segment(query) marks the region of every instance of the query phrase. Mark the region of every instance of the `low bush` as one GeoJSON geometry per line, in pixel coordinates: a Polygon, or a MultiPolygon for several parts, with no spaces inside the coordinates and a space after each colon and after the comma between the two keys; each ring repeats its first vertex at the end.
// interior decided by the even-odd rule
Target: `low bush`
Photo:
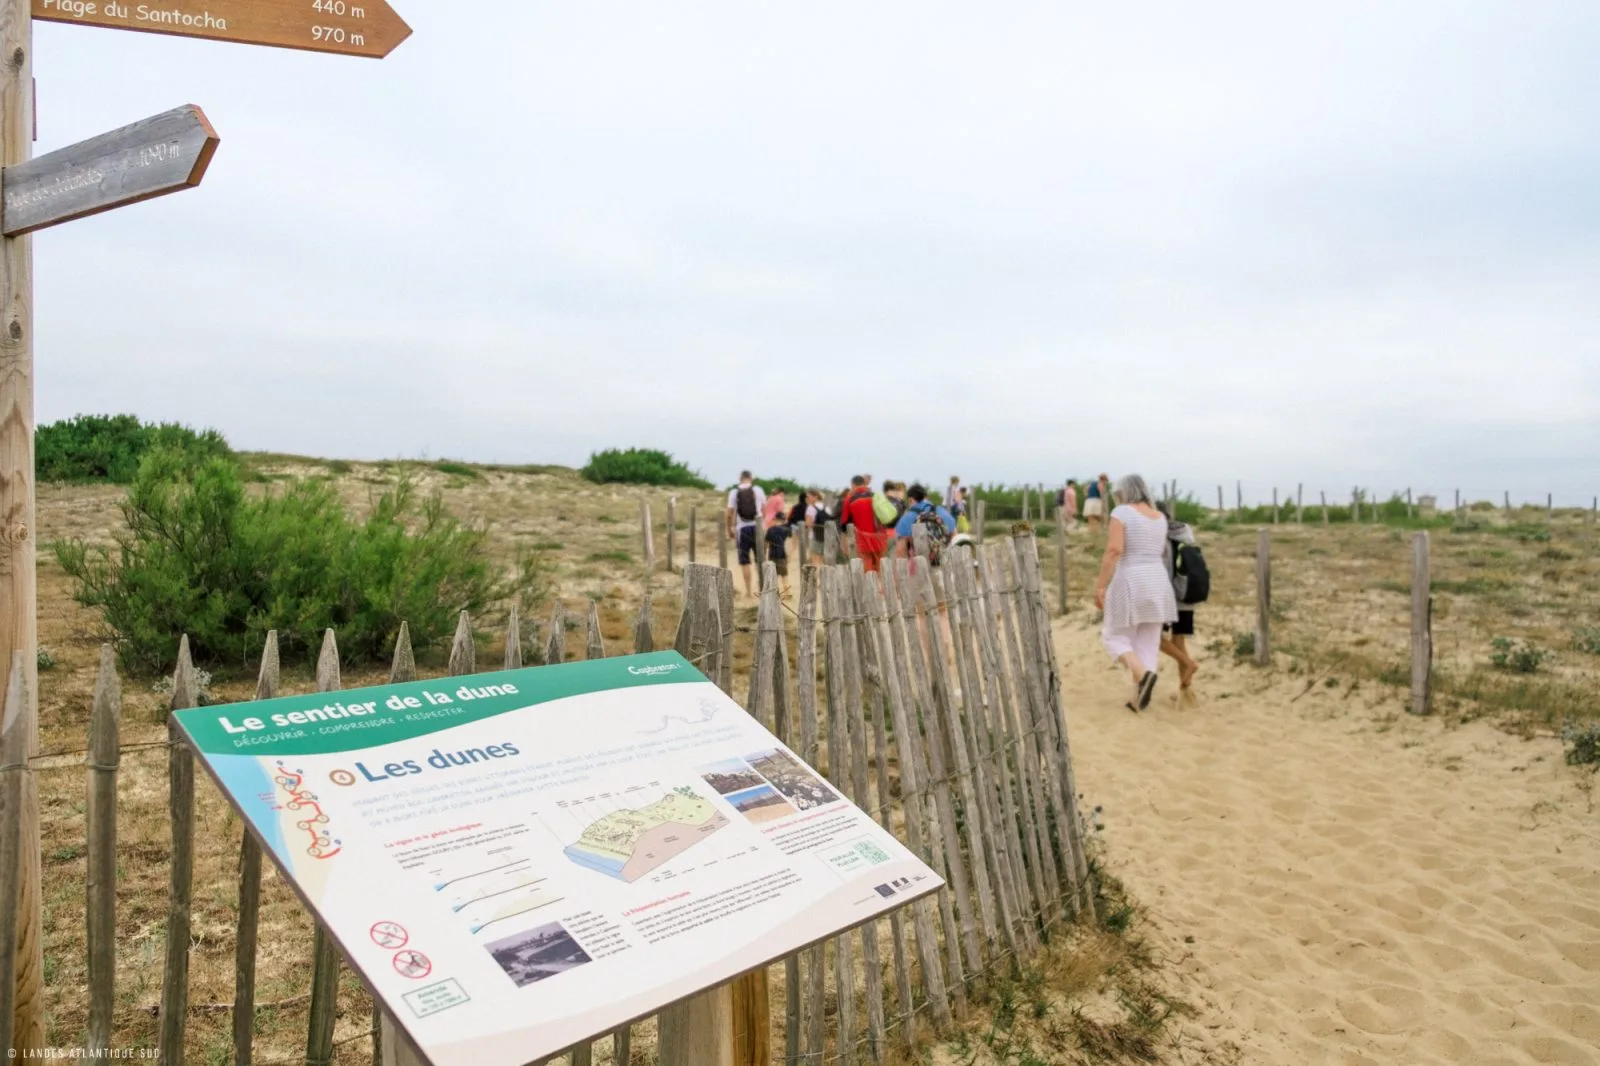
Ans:
{"type": "Polygon", "coordinates": [[[1587,654],[1600,655],[1600,627],[1594,626],[1580,626],[1573,630],[1573,645],[1574,649],[1587,654]]]}
{"type": "Polygon", "coordinates": [[[1575,723],[1570,723],[1563,729],[1563,740],[1565,744],[1565,761],[1570,765],[1600,766],[1600,723],[1593,722],[1581,727],[1575,723]]]}
{"type": "Polygon", "coordinates": [[[441,473],[475,479],[481,478],[481,474],[476,468],[460,462],[452,461],[439,461],[434,464],[434,469],[441,473]]]}
{"type": "Polygon", "coordinates": [[[183,453],[194,466],[216,457],[230,457],[233,453],[222,436],[214,430],[196,431],[179,423],[144,423],[132,415],[80,415],[37,428],[35,435],[35,466],[37,479],[44,482],[108,482],[128,485],[134,478],[145,455],[155,447],[183,453]]]}
{"type": "Polygon", "coordinates": [[[668,452],[652,449],[630,448],[626,449],[609,449],[593,453],[581,471],[583,478],[596,483],[619,483],[709,489],[714,487],[698,473],[672,457],[668,452]]]}
{"type": "Polygon", "coordinates": [[[450,637],[460,610],[478,611],[503,594],[482,530],[465,527],[445,512],[437,496],[419,501],[408,478],[380,497],[365,521],[353,521],[326,480],[301,480],[261,496],[246,492],[240,468],[231,460],[216,457],[196,466],[183,451],[159,448],[147,453],[121,507],[126,524],[113,550],[89,547],[80,541],[57,542],[55,555],[74,582],[77,602],[101,611],[126,670],[144,673],[170,670],[181,634],[188,633],[197,662],[244,665],[260,648],[267,630],[278,630],[285,647],[316,648],[323,628],[335,628],[343,655],[352,662],[379,659],[389,651],[403,619],[419,647],[450,637]]]}
{"type": "Polygon", "coordinates": [[[1527,674],[1537,672],[1543,664],[1553,658],[1553,653],[1529,642],[1515,641],[1505,637],[1495,637],[1491,642],[1490,663],[1498,669],[1527,674]]]}

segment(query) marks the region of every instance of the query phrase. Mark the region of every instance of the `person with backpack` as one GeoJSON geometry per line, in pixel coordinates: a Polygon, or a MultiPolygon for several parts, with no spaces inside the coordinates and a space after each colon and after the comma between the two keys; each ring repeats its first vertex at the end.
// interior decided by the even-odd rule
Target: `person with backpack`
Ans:
{"type": "Polygon", "coordinates": [[[781,523],[774,523],[765,530],[765,539],[767,547],[767,558],[773,562],[780,581],[780,595],[787,595],[789,589],[787,552],[786,545],[792,531],[788,525],[781,523]]]}
{"type": "Polygon", "coordinates": [[[1103,613],[1102,640],[1110,656],[1126,668],[1135,687],[1125,706],[1133,712],[1147,709],[1157,682],[1162,627],[1177,620],[1177,600],[1165,565],[1167,520],[1155,507],[1146,482],[1137,473],[1120,477],[1116,487],[1117,506],[1110,516],[1108,539],[1096,587],[1095,604],[1103,613]]]}
{"type": "Polygon", "coordinates": [[[876,572],[886,551],[887,532],[875,508],[875,497],[867,485],[865,476],[852,477],[852,488],[841,507],[840,520],[841,531],[854,528],[857,556],[862,560],[864,571],[876,572]]]}
{"type": "Polygon", "coordinates": [[[762,515],[766,505],[765,493],[759,486],[754,484],[751,471],[741,471],[739,484],[729,493],[726,517],[728,535],[735,541],[738,560],[747,596],[756,596],[756,588],[753,561],[762,515]]]}
{"type": "Polygon", "coordinates": [[[931,565],[938,565],[941,555],[956,532],[956,520],[946,508],[936,506],[928,500],[926,489],[920,484],[912,484],[907,493],[910,503],[894,528],[897,541],[906,544],[906,555],[914,555],[914,531],[919,525],[928,533],[929,557],[931,565]]]}
{"type": "Polygon", "coordinates": [[[1171,502],[1163,501],[1156,507],[1167,518],[1166,568],[1172,581],[1178,610],[1177,621],[1164,627],[1160,647],[1162,652],[1179,663],[1180,696],[1188,696],[1199,665],[1187,648],[1187,640],[1195,634],[1194,623],[1195,607],[1209,597],[1209,570],[1189,524],[1176,520],[1171,502]]]}
{"type": "Polygon", "coordinates": [[[801,519],[799,529],[804,535],[797,550],[803,555],[806,543],[810,545],[813,565],[821,565],[823,561],[826,525],[833,519],[825,503],[821,492],[813,490],[807,493],[803,501],[801,519]]]}

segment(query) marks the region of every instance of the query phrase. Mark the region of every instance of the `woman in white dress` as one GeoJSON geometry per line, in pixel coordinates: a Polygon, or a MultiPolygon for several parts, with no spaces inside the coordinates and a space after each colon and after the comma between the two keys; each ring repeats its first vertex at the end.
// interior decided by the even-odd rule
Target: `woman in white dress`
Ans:
{"type": "Polygon", "coordinates": [[[1176,598],[1164,562],[1168,520],[1155,508],[1144,478],[1135,474],[1122,477],[1114,486],[1117,505],[1110,515],[1108,542],[1098,579],[1095,602],[1104,612],[1102,639],[1108,653],[1128,669],[1135,688],[1126,706],[1135,711],[1147,709],[1157,680],[1162,627],[1178,620],[1176,598]]]}

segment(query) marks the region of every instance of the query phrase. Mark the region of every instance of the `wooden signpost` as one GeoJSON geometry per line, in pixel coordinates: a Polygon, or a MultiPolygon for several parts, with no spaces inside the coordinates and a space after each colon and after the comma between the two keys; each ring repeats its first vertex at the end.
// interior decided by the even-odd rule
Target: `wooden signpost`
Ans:
{"type": "MultiPolygon", "coordinates": [[[[32,160],[34,85],[32,19],[377,58],[387,55],[412,32],[384,0],[61,0],[0,0],[0,182],[0,693],[13,694],[3,716],[17,751],[2,760],[18,780],[0,793],[0,838],[17,847],[17,858],[0,881],[0,910],[8,911],[5,963],[0,968],[1,1041],[24,1053],[45,1047],[39,803],[28,761],[37,754],[37,595],[35,573],[34,369],[32,231],[198,185],[217,146],[217,136],[198,107],[179,108],[32,160]]],[[[181,1048],[162,1048],[165,1061],[181,1062],[181,1048]]],[[[390,1060],[404,1058],[388,1047],[390,1060]]]]}
{"type": "Polygon", "coordinates": [[[7,167],[0,174],[0,227],[6,237],[12,237],[199,185],[220,140],[200,109],[193,105],[186,105],[17,165],[7,167]]]}
{"type": "Polygon", "coordinates": [[[373,58],[384,58],[409,36],[412,30],[384,0],[151,0],[147,3],[121,0],[32,0],[33,17],[40,20],[373,58]]]}

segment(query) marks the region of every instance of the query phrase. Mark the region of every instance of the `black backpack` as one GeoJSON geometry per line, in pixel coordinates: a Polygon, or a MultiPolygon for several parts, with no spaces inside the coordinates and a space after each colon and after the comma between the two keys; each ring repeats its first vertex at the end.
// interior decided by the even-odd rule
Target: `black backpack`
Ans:
{"type": "Polygon", "coordinates": [[[754,486],[738,488],[736,496],[736,514],[742,520],[747,522],[757,520],[759,514],[754,486]]]}
{"type": "Polygon", "coordinates": [[[796,503],[787,516],[787,524],[792,525],[799,525],[804,523],[807,504],[803,501],[796,503]]]}
{"type": "Polygon", "coordinates": [[[1204,602],[1209,598],[1210,582],[1209,571],[1201,549],[1196,545],[1184,543],[1175,543],[1175,573],[1185,579],[1181,603],[1185,605],[1196,605],[1204,602]]]}
{"type": "Polygon", "coordinates": [[[939,565],[943,553],[950,541],[950,534],[934,508],[930,507],[916,514],[916,522],[927,532],[928,554],[931,565],[939,565]]]}

